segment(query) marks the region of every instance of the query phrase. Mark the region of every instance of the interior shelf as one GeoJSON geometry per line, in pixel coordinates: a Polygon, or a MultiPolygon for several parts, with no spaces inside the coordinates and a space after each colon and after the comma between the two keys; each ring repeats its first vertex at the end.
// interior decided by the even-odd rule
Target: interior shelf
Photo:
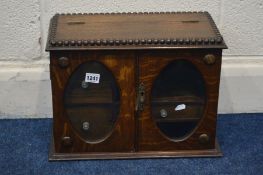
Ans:
{"type": "Polygon", "coordinates": [[[89,106],[98,107],[106,107],[110,108],[114,106],[120,105],[120,102],[114,101],[116,102],[106,102],[100,101],[102,102],[96,101],[89,101],[91,102],[81,103],[65,103],[65,107],[71,108],[80,107],[91,107],[89,106]]]}
{"type": "Polygon", "coordinates": [[[155,121],[159,123],[167,123],[182,122],[196,122],[200,120],[200,119],[197,115],[197,117],[192,116],[194,117],[181,118],[177,117],[179,118],[156,118],[155,121]]]}
{"type": "Polygon", "coordinates": [[[194,122],[199,121],[202,115],[205,103],[203,99],[197,96],[193,96],[189,95],[190,96],[177,96],[163,97],[153,98],[152,101],[152,114],[156,122],[161,123],[166,123],[185,122],[194,122]],[[167,113],[167,117],[161,117],[160,111],[164,109],[167,113]],[[180,105],[184,105],[184,108],[180,110],[176,110],[176,108],[180,105]]]}
{"type": "Polygon", "coordinates": [[[154,98],[152,99],[152,103],[156,104],[161,103],[189,103],[204,104],[204,100],[202,98],[195,96],[171,96],[167,97],[162,97],[154,98]]]}
{"type": "Polygon", "coordinates": [[[68,105],[77,105],[94,104],[111,104],[115,102],[111,99],[103,97],[74,97],[70,96],[72,97],[68,97],[66,101],[65,99],[65,104],[68,105]]]}
{"type": "Polygon", "coordinates": [[[87,104],[110,104],[114,102],[113,97],[112,89],[104,86],[99,86],[95,87],[89,87],[86,89],[81,88],[76,88],[71,91],[71,93],[66,94],[65,99],[65,104],[70,104],[74,105],[74,104],[78,105],[87,104]]]}

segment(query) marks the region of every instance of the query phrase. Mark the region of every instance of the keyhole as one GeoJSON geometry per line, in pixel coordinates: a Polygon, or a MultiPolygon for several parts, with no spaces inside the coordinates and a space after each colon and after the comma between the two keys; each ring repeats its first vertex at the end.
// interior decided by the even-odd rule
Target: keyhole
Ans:
{"type": "Polygon", "coordinates": [[[140,95],[140,102],[144,102],[144,92],[141,92],[140,95]]]}

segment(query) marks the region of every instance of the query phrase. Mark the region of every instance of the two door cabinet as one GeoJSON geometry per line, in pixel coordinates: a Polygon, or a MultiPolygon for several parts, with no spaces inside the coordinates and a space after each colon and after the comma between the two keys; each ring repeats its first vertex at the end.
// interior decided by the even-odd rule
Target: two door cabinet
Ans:
{"type": "Polygon", "coordinates": [[[50,53],[50,74],[52,86],[53,114],[53,133],[49,158],[51,160],[96,159],[131,158],[214,156],[222,156],[216,138],[216,122],[222,51],[226,46],[216,26],[208,12],[166,12],[164,13],[123,13],[101,14],[57,14],[51,19],[47,49],[50,53]]]}

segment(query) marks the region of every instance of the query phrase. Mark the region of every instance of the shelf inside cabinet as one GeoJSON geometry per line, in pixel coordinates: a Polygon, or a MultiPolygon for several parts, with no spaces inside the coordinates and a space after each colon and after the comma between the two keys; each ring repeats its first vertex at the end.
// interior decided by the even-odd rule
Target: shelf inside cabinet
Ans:
{"type": "Polygon", "coordinates": [[[66,94],[65,103],[67,105],[76,105],[95,104],[110,104],[116,101],[113,100],[114,95],[111,88],[108,86],[92,86],[94,87],[89,87],[85,89],[80,87],[81,88],[76,88],[72,89],[71,93],[66,94]]]}
{"type": "Polygon", "coordinates": [[[191,103],[200,104],[204,104],[204,100],[202,98],[195,96],[171,96],[167,97],[160,97],[156,98],[156,97],[152,99],[152,103],[154,104],[165,103],[191,103]]]}
{"type": "Polygon", "coordinates": [[[168,123],[177,122],[192,122],[200,120],[200,113],[201,115],[204,108],[204,100],[199,97],[193,96],[175,96],[173,97],[168,97],[154,98],[152,101],[152,114],[155,119],[156,122],[170,122],[168,123]],[[166,118],[161,116],[161,111],[164,110],[167,114],[166,118]],[[180,110],[177,108],[181,106],[180,110]]]}
{"type": "Polygon", "coordinates": [[[110,108],[115,107],[120,105],[120,102],[116,101],[117,102],[105,102],[91,101],[93,102],[83,103],[67,103],[66,102],[65,107],[70,108],[84,107],[95,106],[102,108],[110,108]]]}
{"type": "Polygon", "coordinates": [[[197,117],[193,116],[194,117],[180,118],[161,118],[155,119],[156,122],[161,123],[167,123],[182,122],[195,122],[199,120],[201,118],[197,117]]]}

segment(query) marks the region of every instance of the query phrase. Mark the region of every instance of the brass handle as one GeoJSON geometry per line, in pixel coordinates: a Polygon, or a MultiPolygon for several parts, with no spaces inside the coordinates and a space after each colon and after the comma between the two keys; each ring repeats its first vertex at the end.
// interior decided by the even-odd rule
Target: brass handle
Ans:
{"type": "Polygon", "coordinates": [[[69,64],[69,59],[66,57],[61,57],[58,59],[58,63],[61,68],[67,68],[69,64]]]}
{"type": "Polygon", "coordinates": [[[82,88],[86,89],[86,87],[87,89],[89,85],[87,81],[86,83],[84,79],[81,83],[82,88]]]}
{"type": "Polygon", "coordinates": [[[208,143],[210,139],[208,135],[206,134],[201,134],[199,137],[199,142],[202,144],[207,144],[208,143]]]}
{"type": "Polygon", "coordinates": [[[161,109],[160,111],[160,115],[162,118],[166,118],[168,115],[166,110],[165,109],[161,109]]]}
{"type": "Polygon", "coordinates": [[[145,89],[143,83],[140,83],[139,87],[138,88],[137,98],[136,107],[136,111],[142,111],[144,106],[145,96],[145,89]]]}
{"type": "Polygon", "coordinates": [[[83,122],[82,127],[83,130],[88,131],[90,127],[90,126],[89,122],[83,122]]]}
{"type": "Polygon", "coordinates": [[[65,137],[62,137],[61,142],[62,140],[62,145],[66,147],[69,147],[73,145],[73,141],[71,137],[67,136],[63,136],[65,137]]]}
{"type": "Polygon", "coordinates": [[[216,60],[215,56],[211,54],[207,54],[203,59],[204,61],[207,65],[211,65],[215,63],[216,61],[216,60]]]}

